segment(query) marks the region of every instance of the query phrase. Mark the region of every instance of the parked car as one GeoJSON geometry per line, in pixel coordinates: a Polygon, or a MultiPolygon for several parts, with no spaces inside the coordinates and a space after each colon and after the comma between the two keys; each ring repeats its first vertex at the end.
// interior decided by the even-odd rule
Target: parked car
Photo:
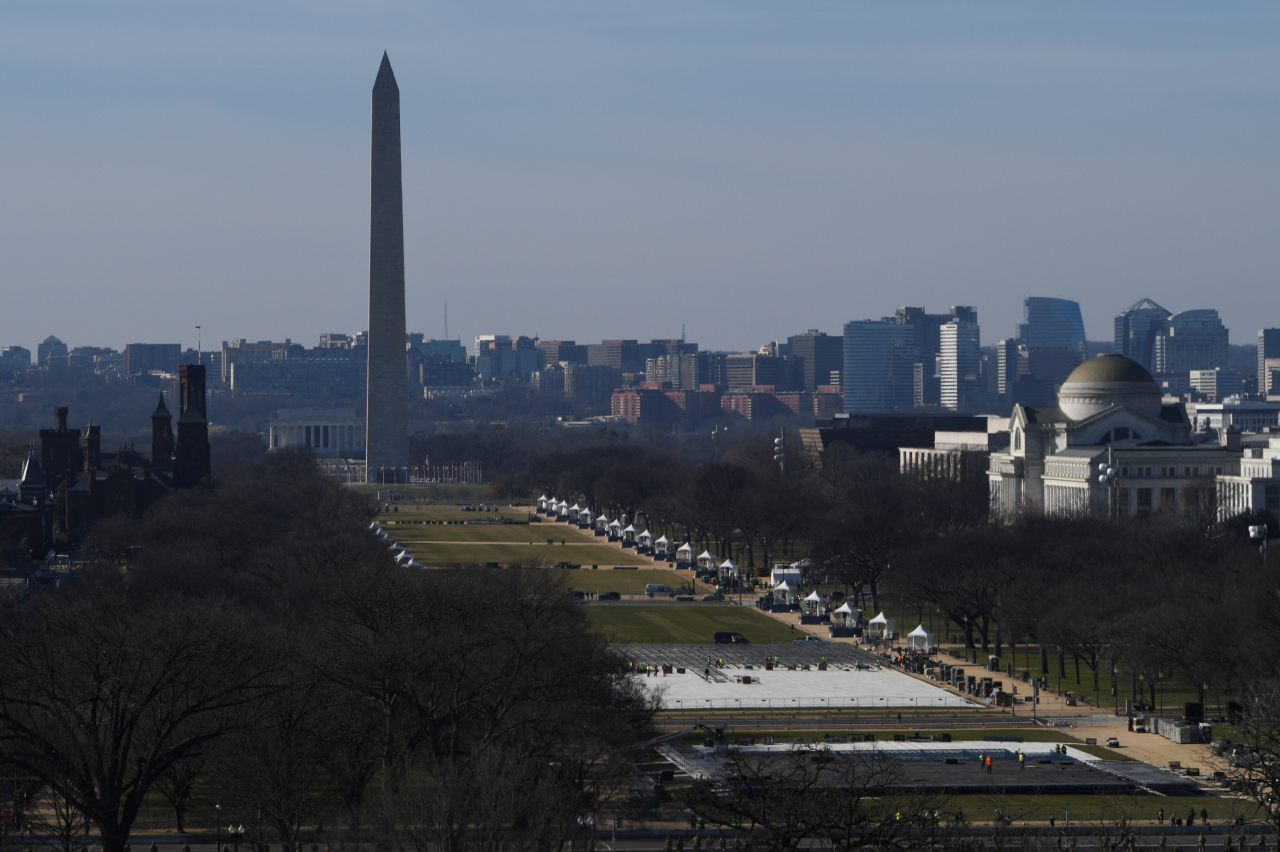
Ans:
{"type": "Polygon", "coordinates": [[[702,598],[703,601],[721,601],[725,600],[725,595],[718,593],[713,593],[707,595],[702,598]]]}
{"type": "Polygon", "coordinates": [[[815,636],[807,636],[799,638],[793,640],[794,643],[827,643],[828,640],[815,636]]]}
{"type": "Polygon", "coordinates": [[[1110,748],[1116,748],[1120,747],[1120,743],[1117,737],[1109,737],[1106,742],[1106,746],[1110,748]]]}
{"type": "Polygon", "coordinates": [[[715,644],[749,644],[749,640],[739,632],[733,631],[715,631],[713,634],[713,640],[715,644]]]}
{"type": "Polygon", "coordinates": [[[599,594],[598,599],[602,601],[606,600],[617,601],[621,599],[621,594],[617,592],[605,592],[599,594]]]}

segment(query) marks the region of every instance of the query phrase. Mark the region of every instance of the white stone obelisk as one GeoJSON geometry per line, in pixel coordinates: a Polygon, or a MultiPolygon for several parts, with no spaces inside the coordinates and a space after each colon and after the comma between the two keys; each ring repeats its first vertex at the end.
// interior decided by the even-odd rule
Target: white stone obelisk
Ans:
{"type": "Polygon", "coordinates": [[[398,87],[385,51],[372,91],[372,107],[369,316],[366,445],[367,482],[402,481],[409,461],[408,440],[408,399],[405,300],[404,250],[399,101],[398,87]]]}

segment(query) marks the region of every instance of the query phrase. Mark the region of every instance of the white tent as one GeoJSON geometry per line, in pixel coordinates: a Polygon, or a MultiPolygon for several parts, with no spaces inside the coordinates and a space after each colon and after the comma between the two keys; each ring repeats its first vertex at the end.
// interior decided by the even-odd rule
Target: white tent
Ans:
{"type": "Polygon", "coordinates": [[[773,587],[772,591],[775,603],[778,603],[790,605],[796,603],[797,594],[794,588],[787,582],[785,581],[773,587]]]}
{"type": "Polygon", "coordinates": [[[654,542],[654,546],[655,556],[662,558],[666,558],[670,550],[670,541],[664,534],[654,542]]]}
{"type": "Polygon", "coordinates": [[[578,515],[579,526],[586,528],[592,526],[594,517],[592,512],[588,509],[582,509],[578,515]]]}
{"type": "Polygon", "coordinates": [[[582,508],[579,504],[575,503],[574,505],[570,507],[568,511],[570,517],[576,520],[577,517],[582,508]]]}
{"type": "Polygon", "coordinates": [[[934,634],[929,631],[922,624],[908,634],[907,641],[908,648],[913,648],[927,652],[933,650],[934,646],[934,634]]]}
{"type": "Polygon", "coordinates": [[[736,580],[739,576],[739,568],[735,563],[727,559],[717,567],[717,573],[718,579],[722,582],[731,578],[736,580]]]}
{"type": "Polygon", "coordinates": [[[827,602],[825,598],[816,591],[814,591],[802,601],[802,610],[805,615],[821,616],[825,614],[827,609],[827,602]]]}
{"type": "Polygon", "coordinates": [[[862,612],[846,602],[832,612],[832,620],[833,626],[851,628],[856,627],[861,619],[862,612]]]}
{"type": "Polygon", "coordinates": [[[714,561],[716,557],[708,551],[704,550],[697,558],[697,564],[699,571],[710,571],[714,566],[714,561]]]}
{"type": "Polygon", "coordinates": [[[637,540],[641,545],[648,546],[652,541],[652,534],[646,529],[637,536],[637,540]]]}
{"type": "Polygon", "coordinates": [[[690,544],[686,542],[676,550],[676,560],[678,564],[687,564],[693,562],[693,550],[690,544]]]}
{"type": "Polygon", "coordinates": [[[896,621],[882,612],[868,622],[868,627],[874,637],[890,640],[896,637],[896,621]]]}
{"type": "Polygon", "coordinates": [[[799,585],[802,579],[800,570],[791,565],[779,564],[774,567],[771,571],[770,578],[771,585],[775,585],[782,582],[787,582],[795,585],[799,585]]]}

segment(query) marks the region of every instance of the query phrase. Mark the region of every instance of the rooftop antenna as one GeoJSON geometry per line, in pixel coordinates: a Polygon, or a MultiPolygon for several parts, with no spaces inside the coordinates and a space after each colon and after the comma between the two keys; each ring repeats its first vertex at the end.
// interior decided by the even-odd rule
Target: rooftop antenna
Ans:
{"type": "Polygon", "coordinates": [[[448,326],[448,314],[447,297],[444,302],[444,339],[449,339],[448,326]]]}
{"type": "Polygon", "coordinates": [[[195,326],[198,333],[197,356],[197,363],[202,364],[202,328],[199,324],[195,326]]]}

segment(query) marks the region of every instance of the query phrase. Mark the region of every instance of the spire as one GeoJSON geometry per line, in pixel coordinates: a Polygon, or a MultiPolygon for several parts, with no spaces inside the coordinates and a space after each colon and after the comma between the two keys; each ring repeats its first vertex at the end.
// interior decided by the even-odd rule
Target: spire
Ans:
{"type": "Polygon", "coordinates": [[[387,54],[385,50],[374,85],[374,91],[393,91],[398,93],[398,87],[387,54]]]}
{"type": "Polygon", "coordinates": [[[158,405],[151,418],[167,417],[171,417],[165,404],[163,391],[160,391],[158,405]]]}
{"type": "Polygon", "coordinates": [[[30,446],[28,457],[23,467],[21,481],[21,486],[29,488],[43,487],[45,482],[34,441],[30,446]]]}

